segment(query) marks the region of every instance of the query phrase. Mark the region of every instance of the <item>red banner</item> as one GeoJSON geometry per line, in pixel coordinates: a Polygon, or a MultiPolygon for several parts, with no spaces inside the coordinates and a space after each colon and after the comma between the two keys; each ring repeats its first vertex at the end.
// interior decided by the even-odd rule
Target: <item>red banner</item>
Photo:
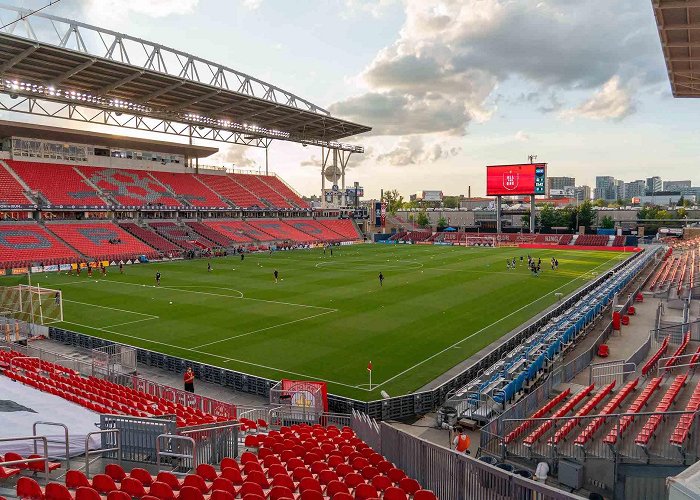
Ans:
{"type": "Polygon", "coordinates": [[[381,202],[381,227],[385,227],[386,223],[386,216],[387,206],[385,202],[381,202]]]}
{"type": "Polygon", "coordinates": [[[299,381],[286,379],[282,379],[281,384],[281,389],[290,399],[291,406],[302,406],[310,408],[314,408],[318,402],[314,399],[320,394],[322,401],[322,406],[324,411],[328,411],[327,390],[327,384],[323,382],[311,381],[299,381]]]}

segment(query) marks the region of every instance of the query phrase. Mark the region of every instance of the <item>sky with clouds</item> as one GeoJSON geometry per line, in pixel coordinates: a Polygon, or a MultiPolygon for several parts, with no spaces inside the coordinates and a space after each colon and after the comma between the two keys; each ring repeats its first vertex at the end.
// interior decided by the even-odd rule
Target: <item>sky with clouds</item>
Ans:
{"type": "MultiPolygon", "coordinates": [[[[613,175],[628,181],[658,175],[665,179],[689,179],[700,186],[698,127],[700,123],[700,101],[672,99],[650,1],[644,0],[287,0],[63,0],[48,11],[187,51],[248,73],[304,97],[337,116],[372,126],[373,132],[348,140],[365,146],[365,155],[352,155],[346,180],[363,184],[367,196],[376,196],[380,189],[397,188],[405,194],[436,188],[448,194],[484,194],[486,164],[525,162],[530,153],[549,164],[549,175],[575,176],[578,184],[593,185],[595,175],[613,175]]],[[[269,150],[270,167],[305,195],[320,191],[320,150],[276,141],[269,150]]],[[[264,151],[219,145],[222,151],[213,161],[233,163],[240,167],[264,165],[264,151]]],[[[16,5],[31,8],[42,6],[44,0],[16,0],[16,5]]]]}

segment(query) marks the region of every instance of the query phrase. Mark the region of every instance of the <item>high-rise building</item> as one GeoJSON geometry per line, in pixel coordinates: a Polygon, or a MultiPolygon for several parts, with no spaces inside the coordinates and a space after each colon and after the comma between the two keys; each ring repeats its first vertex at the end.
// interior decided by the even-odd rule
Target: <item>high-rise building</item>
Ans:
{"type": "Polygon", "coordinates": [[[645,189],[647,195],[652,195],[657,192],[662,191],[663,187],[661,177],[657,176],[653,176],[646,179],[646,191],[645,189]]]}
{"type": "Polygon", "coordinates": [[[692,184],[690,180],[682,180],[678,181],[663,181],[663,191],[667,191],[674,192],[680,191],[685,188],[690,188],[692,184]]]}
{"type": "Polygon", "coordinates": [[[624,180],[614,179],[614,195],[613,200],[621,200],[627,197],[625,189],[626,186],[624,180]]]}
{"type": "Polygon", "coordinates": [[[584,185],[582,186],[576,186],[574,190],[574,196],[576,200],[580,203],[591,199],[591,187],[584,185]]]}
{"type": "Polygon", "coordinates": [[[625,184],[625,198],[635,198],[640,197],[645,195],[646,187],[646,180],[636,180],[625,184]]]}
{"type": "Polygon", "coordinates": [[[596,185],[594,191],[594,198],[596,199],[611,200],[616,199],[616,190],[615,181],[614,177],[610,176],[596,176],[596,185]]]}
{"type": "Polygon", "coordinates": [[[566,188],[575,186],[575,177],[547,177],[547,196],[554,196],[563,195],[566,188]]]}

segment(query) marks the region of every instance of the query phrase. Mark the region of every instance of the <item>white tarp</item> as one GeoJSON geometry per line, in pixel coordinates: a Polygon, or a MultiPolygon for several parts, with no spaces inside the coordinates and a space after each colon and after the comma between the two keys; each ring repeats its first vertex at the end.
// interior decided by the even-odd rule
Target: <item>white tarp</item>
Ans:
{"type": "MultiPolygon", "coordinates": [[[[85,439],[88,433],[98,430],[99,414],[57,396],[45,393],[0,375],[0,438],[31,436],[33,432],[33,424],[38,421],[62,423],[68,425],[70,451],[71,455],[85,452],[85,439]]],[[[0,442],[0,453],[15,452],[25,456],[33,453],[33,444],[31,440],[21,441],[0,442]]],[[[39,426],[36,434],[45,436],[50,440],[64,440],[63,428],[54,426],[39,426]]],[[[65,456],[65,445],[49,443],[49,456],[65,456]]],[[[98,437],[92,440],[90,448],[97,449],[99,445],[98,437]]],[[[38,450],[42,454],[42,446],[39,441],[38,450]]]]}

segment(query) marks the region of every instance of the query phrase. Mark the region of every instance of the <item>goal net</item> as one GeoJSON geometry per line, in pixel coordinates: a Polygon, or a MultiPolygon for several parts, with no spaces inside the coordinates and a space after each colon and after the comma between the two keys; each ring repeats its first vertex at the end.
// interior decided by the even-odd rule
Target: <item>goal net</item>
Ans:
{"type": "Polygon", "coordinates": [[[22,284],[17,286],[7,287],[0,287],[0,317],[10,318],[40,325],[46,325],[63,321],[63,303],[62,292],[58,290],[22,284]]]}

